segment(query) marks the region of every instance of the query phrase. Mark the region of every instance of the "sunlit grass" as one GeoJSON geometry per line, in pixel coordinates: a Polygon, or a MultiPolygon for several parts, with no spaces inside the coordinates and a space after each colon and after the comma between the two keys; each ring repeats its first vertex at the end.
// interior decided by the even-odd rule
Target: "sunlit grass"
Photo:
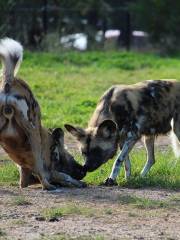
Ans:
{"type": "MultiPolygon", "coordinates": [[[[135,149],[130,155],[132,167],[132,175],[128,181],[125,180],[124,173],[124,169],[121,169],[120,175],[118,177],[117,181],[119,185],[129,187],[146,187],[146,186],[166,188],[172,188],[176,189],[180,188],[180,164],[178,163],[171,150],[167,150],[163,152],[159,151],[156,152],[156,162],[146,177],[140,177],[140,173],[146,160],[146,155],[144,150],[139,150],[135,149]]],[[[86,181],[91,184],[101,183],[109,176],[114,160],[111,160],[99,169],[92,173],[86,176],[86,181]]]]}
{"type": "MultiPolygon", "coordinates": [[[[157,187],[171,189],[180,189],[180,165],[178,161],[174,156],[171,150],[169,148],[163,151],[157,150],[156,153],[156,162],[146,177],[140,177],[140,172],[144,165],[146,160],[146,155],[144,150],[140,149],[135,149],[131,154],[132,172],[132,176],[127,182],[124,177],[124,168],[122,168],[118,177],[117,181],[120,186],[137,188],[144,187],[157,187]]],[[[105,164],[95,171],[91,173],[88,173],[84,180],[89,184],[93,185],[97,185],[103,183],[105,179],[109,176],[114,160],[111,160],[105,164]]],[[[13,162],[9,162],[0,166],[0,185],[4,184],[8,184],[13,185],[18,183],[18,172],[16,167],[13,162]]],[[[82,157],[77,153],[73,152],[76,159],[82,163],[83,161],[82,157]]]]}
{"type": "Polygon", "coordinates": [[[58,217],[77,215],[82,215],[87,217],[91,217],[95,215],[96,214],[96,210],[94,208],[86,207],[84,204],[83,206],[75,203],[67,203],[69,204],[65,204],[64,206],[52,208],[46,208],[42,210],[40,214],[47,220],[54,218],[60,218],[58,217]]]}
{"type": "Polygon", "coordinates": [[[19,174],[18,170],[16,166],[12,161],[6,160],[1,164],[0,165],[0,185],[5,185],[3,184],[12,185],[18,185],[19,174]]]}
{"type": "Polygon", "coordinates": [[[79,125],[86,126],[87,122],[95,108],[97,101],[106,89],[115,84],[130,84],[149,79],[172,78],[177,78],[180,74],[180,63],[179,59],[162,58],[151,54],[142,54],[122,52],[93,52],[81,53],[73,52],[57,54],[37,53],[25,53],[24,61],[20,69],[19,76],[26,80],[32,89],[34,94],[37,98],[41,106],[42,112],[42,118],[44,125],[49,127],[62,126],[67,122],[79,125]]]}
{"type": "MultiPolygon", "coordinates": [[[[97,102],[100,97],[106,89],[115,84],[131,84],[148,79],[177,78],[180,76],[180,62],[179,58],[164,58],[150,54],[141,54],[130,52],[91,52],[83,53],[71,52],[59,54],[37,53],[26,52],[18,76],[27,81],[41,106],[42,118],[43,124],[47,127],[63,127],[64,123],[70,123],[82,126],[86,126],[89,118],[94,110],[97,102]]],[[[118,184],[122,186],[135,187],[140,187],[151,186],[169,188],[180,188],[180,164],[169,149],[163,152],[159,151],[156,154],[156,163],[152,168],[149,174],[144,179],[139,176],[141,170],[145,162],[145,154],[144,150],[134,150],[131,155],[132,163],[132,177],[127,182],[124,178],[124,170],[122,170],[118,178],[118,184]]],[[[17,185],[19,176],[16,166],[10,162],[0,165],[0,184],[13,184],[17,185]]],[[[100,184],[107,178],[110,173],[113,161],[113,159],[93,173],[89,173],[85,179],[90,184],[100,184]]],[[[81,157],[76,153],[76,157],[82,162],[81,157]]]]}

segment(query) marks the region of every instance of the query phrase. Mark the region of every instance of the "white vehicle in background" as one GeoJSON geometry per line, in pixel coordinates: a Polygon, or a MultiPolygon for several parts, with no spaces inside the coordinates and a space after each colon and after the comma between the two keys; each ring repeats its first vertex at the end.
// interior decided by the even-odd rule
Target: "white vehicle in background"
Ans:
{"type": "MultiPolygon", "coordinates": [[[[84,51],[87,50],[88,44],[88,38],[87,34],[83,33],[73,33],[75,34],[71,34],[63,36],[60,39],[60,44],[65,48],[72,48],[76,49],[80,51],[84,51]]],[[[94,38],[95,38],[96,42],[99,43],[103,40],[103,36],[105,40],[106,41],[115,41],[119,38],[121,34],[121,30],[115,29],[110,29],[106,31],[105,32],[104,37],[103,35],[103,31],[97,31],[97,32],[94,38]]],[[[133,31],[132,32],[132,47],[138,47],[145,44],[148,38],[148,34],[146,32],[142,31],[135,30],[133,31]]]]}

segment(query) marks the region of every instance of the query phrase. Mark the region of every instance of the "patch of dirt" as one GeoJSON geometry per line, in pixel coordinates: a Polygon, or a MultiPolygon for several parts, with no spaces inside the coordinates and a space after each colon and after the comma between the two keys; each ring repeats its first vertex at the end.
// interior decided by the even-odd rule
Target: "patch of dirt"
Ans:
{"type": "MultiPolygon", "coordinates": [[[[152,189],[131,189],[116,187],[108,187],[90,186],[84,189],[70,189],[62,188],[52,192],[42,191],[38,185],[21,190],[17,187],[0,187],[0,239],[17,240],[24,240],[57,239],[56,236],[65,236],[59,239],[105,239],[110,240],[123,239],[144,239],[153,240],[160,239],[162,240],[167,239],[176,240],[180,239],[180,191],[176,191],[152,189]],[[61,209],[69,206],[76,206],[75,211],[70,209],[68,213],[62,214],[53,217],[49,219],[44,217],[43,211],[54,208],[61,209]],[[136,199],[146,203],[144,207],[136,205],[136,199]],[[85,214],[80,211],[82,209],[90,209],[85,214]]],[[[163,148],[170,144],[168,137],[158,138],[157,145],[163,148]]],[[[66,141],[69,148],[73,149],[77,149],[77,144],[68,138],[66,141]]],[[[6,154],[0,149],[1,159],[7,158],[6,154]]],[[[142,147],[142,143],[138,143],[136,147],[142,147]]]]}
{"type": "Polygon", "coordinates": [[[163,190],[149,189],[129,189],[117,187],[96,187],[92,186],[84,189],[68,189],[62,188],[57,191],[51,192],[43,191],[38,187],[32,187],[21,190],[16,187],[3,187],[0,191],[0,229],[4,235],[0,239],[27,240],[40,239],[44,236],[50,239],[59,234],[67,237],[67,239],[74,238],[78,239],[82,236],[89,236],[85,239],[94,239],[93,237],[98,236],[108,240],[115,239],[167,239],[180,239],[180,210],[176,204],[155,207],[149,206],[144,209],[134,205],[128,199],[136,198],[144,200],[145,198],[156,203],[156,201],[167,202],[171,199],[175,199],[178,204],[180,200],[180,192],[163,190]],[[72,204],[83,209],[91,209],[90,214],[81,214],[77,211],[59,216],[54,219],[49,220],[42,217],[42,211],[49,209],[72,205],[72,204]]]}

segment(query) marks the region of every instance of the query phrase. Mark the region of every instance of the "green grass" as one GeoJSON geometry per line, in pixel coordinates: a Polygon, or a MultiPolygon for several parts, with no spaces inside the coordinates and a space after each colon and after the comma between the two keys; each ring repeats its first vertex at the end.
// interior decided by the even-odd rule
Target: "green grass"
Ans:
{"type": "Polygon", "coordinates": [[[179,59],[171,58],[163,58],[149,54],[142,54],[122,52],[101,52],[79,53],[74,52],[70,53],[63,53],[58,55],[43,53],[30,53],[25,53],[24,61],[20,69],[19,76],[26,80],[32,89],[40,104],[42,110],[43,124],[49,127],[61,126],[65,123],[72,123],[84,126],[86,125],[96,105],[97,101],[106,89],[115,84],[122,84],[120,83],[130,84],[148,79],[173,78],[178,78],[180,74],[180,63],[179,59]]]}
{"type": "Polygon", "coordinates": [[[18,185],[19,175],[18,169],[17,168],[15,164],[11,161],[7,160],[6,162],[6,160],[2,163],[4,164],[0,164],[0,185],[5,185],[3,184],[10,185],[16,185],[14,186],[18,185]]]}
{"type": "Polygon", "coordinates": [[[156,199],[147,198],[135,196],[127,195],[122,195],[122,194],[118,196],[117,202],[121,205],[128,205],[134,208],[139,209],[145,210],[150,209],[148,210],[159,209],[176,209],[176,211],[180,211],[180,195],[175,198],[171,197],[167,199],[162,200],[156,199]]]}
{"type": "Polygon", "coordinates": [[[11,205],[17,206],[21,206],[30,205],[31,204],[25,197],[20,195],[20,196],[13,197],[11,201],[11,205]]]}
{"type": "MultiPolygon", "coordinates": [[[[117,180],[119,185],[126,187],[140,188],[147,187],[156,187],[170,189],[180,189],[180,165],[170,149],[162,152],[160,151],[156,151],[156,162],[150,171],[147,177],[141,178],[140,176],[140,172],[144,165],[146,160],[146,155],[144,150],[139,150],[135,149],[137,150],[132,151],[131,155],[132,171],[132,176],[127,182],[124,177],[124,170],[122,168],[119,176],[117,180]]],[[[19,176],[16,166],[12,162],[8,162],[8,164],[4,164],[0,166],[0,185],[6,184],[11,185],[17,185],[19,176]]],[[[88,173],[84,180],[89,184],[97,185],[102,183],[108,176],[110,174],[113,163],[113,160],[111,160],[105,164],[95,171],[91,173],[88,173]]],[[[75,156],[77,160],[81,162],[83,161],[80,155],[76,153],[75,156]]]]}
{"type": "Polygon", "coordinates": [[[1,237],[5,237],[6,235],[6,234],[1,228],[0,230],[0,240],[1,238],[1,237]]]}
{"type": "Polygon", "coordinates": [[[48,220],[52,218],[56,218],[64,216],[73,215],[82,215],[92,217],[95,213],[95,209],[92,208],[92,210],[90,207],[80,206],[77,204],[73,203],[71,204],[67,204],[61,207],[51,208],[47,208],[42,210],[41,215],[47,220],[48,220]]]}
{"type": "Polygon", "coordinates": [[[120,204],[127,204],[131,205],[136,208],[143,209],[153,209],[169,207],[170,205],[169,206],[168,202],[157,200],[153,200],[148,198],[144,198],[136,197],[128,195],[120,195],[118,200],[120,204]]]}
{"type": "MultiPolygon", "coordinates": [[[[174,156],[170,148],[163,152],[159,151],[156,152],[156,162],[150,171],[148,175],[144,178],[140,177],[140,173],[146,160],[145,150],[140,150],[134,150],[130,155],[131,162],[132,166],[132,176],[127,182],[124,177],[124,169],[121,169],[120,175],[118,177],[117,181],[119,185],[126,187],[131,187],[135,188],[144,187],[157,187],[171,189],[180,189],[180,164],[174,156]]],[[[88,174],[85,179],[89,184],[99,184],[103,182],[109,175],[114,161],[111,160],[103,166],[97,170],[93,172],[88,174]]]]}
{"type": "Polygon", "coordinates": [[[103,240],[108,239],[102,236],[96,235],[94,237],[94,233],[93,235],[85,236],[71,237],[67,235],[63,234],[59,234],[52,237],[50,236],[43,236],[38,240],[103,240]]]}
{"type": "MultiPolygon", "coordinates": [[[[82,53],[72,52],[55,54],[43,53],[35,53],[25,52],[24,60],[18,75],[22,78],[27,81],[41,106],[42,114],[42,122],[47,127],[61,127],[66,123],[70,123],[82,126],[86,126],[89,118],[94,110],[97,102],[100,97],[106,89],[115,84],[131,84],[147,79],[178,78],[180,75],[180,58],[164,58],[151,54],[128,53],[120,52],[92,52],[82,53]]],[[[141,187],[152,186],[177,189],[180,188],[180,165],[175,159],[173,155],[169,149],[163,153],[157,151],[156,158],[156,163],[153,167],[149,175],[143,179],[138,176],[145,162],[145,154],[144,150],[135,150],[131,155],[132,163],[133,167],[132,172],[132,177],[127,183],[124,179],[124,172],[122,170],[117,182],[122,186],[135,187],[141,187]]],[[[18,173],[16,167],[11,163],[7,162],[6,164],[0,165],[0,184],[18,184],[18,173]]],[[[96,171],[87,175],[85,179],[90,184],[98,184],[104,181],[110,172],[113,161],[112,160],[96,171]]],[[[75,156],[82,161],[81,157],[77,155],[75,156]]]]}

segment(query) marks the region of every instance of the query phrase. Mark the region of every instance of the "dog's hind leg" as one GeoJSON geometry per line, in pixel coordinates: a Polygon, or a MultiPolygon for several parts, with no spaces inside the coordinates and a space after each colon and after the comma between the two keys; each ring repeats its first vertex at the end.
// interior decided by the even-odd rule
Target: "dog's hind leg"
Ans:
{"type": "Polygon", "coordinates": [[[42,185],[43,189],[51,190],[56,188],[56,187],[49,183],[50,176],[50,172],[47,172],[44,166],[46,164],[45,163],[42,156],[42,148],[41,139],[40,130],[39,130],[41,126],[39,122],[41,120],[37,119],[34,125],[25,118],[22,112],[16,110],[15,117],[16,120],[20,127],[21,126],[23,128],[27,135],[28,136],[35,162],[34,160],[34,163],[33,172],[37,175],[42,185]]]}
{"type": "Polygon", "coordinates": [[[51,179],[53,183],[60,184],[61,186],[68,187],[80,187],[78,188],[86,187],[86,184],[83,182],[79,181],[64,173],[56,171],[52,171],[51,175],[51,179]]]}
{"type": "Polygon", "coordinates": [[[127,155],[126,159],[124,161],[125,177],[127,180],[131,175],[131,163],[129,157],[129,155],[127,155]]]}
{"type": "Polygon", "coordinates": [[[147,161],[144,167],[141,172],[141,176],[143,177],[148,173],[152,166],[155,162],[154,149],[154,143],[155,137],[153,136],[145,136],[144,138],[144,142],[147,153],[147,161]]]}
{"type": "Polygon", "coordinates": [[[171,134],[171,138],[173,150],[175,154],[176,157],[180,157],[180,114],[175,114],[175,116],[172,121],[171,124],[172,122],[172,126],[173,130],[171,134]]]}
{"type": "Polygon", "coordinates": [[[19,167],[20,179],[20,187],[22,188],[29,187],[27,186],[35,184],[40,183],[39,179],[35,176],[33,175],[31,170],[29,169],[18,166],[19,167]]]}

